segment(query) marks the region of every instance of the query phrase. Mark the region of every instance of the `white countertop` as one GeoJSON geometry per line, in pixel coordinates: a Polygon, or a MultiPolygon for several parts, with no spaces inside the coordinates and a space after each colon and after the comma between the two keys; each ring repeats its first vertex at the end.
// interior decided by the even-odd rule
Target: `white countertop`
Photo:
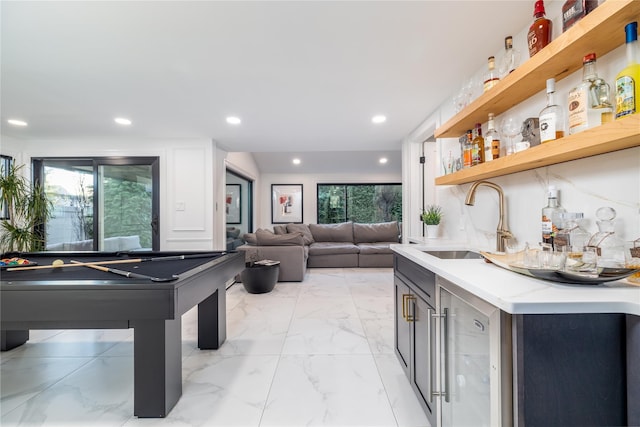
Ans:
{"type": "Polygon", "coordinates": [[[577,285],[558,283],[534,278],[509,271],[481,259],[463,260],[441,259],[425,253],[424,250],[478,250],[470,248],[463,243],[441,239],[412,239],[417,244],[400,244],[391,246],[393,251],[430,270],[510,314],[601,313],[623,313],[640,315],[640,286],[636,286],[625,280],[616,281],[595,285],[577,285]]]}

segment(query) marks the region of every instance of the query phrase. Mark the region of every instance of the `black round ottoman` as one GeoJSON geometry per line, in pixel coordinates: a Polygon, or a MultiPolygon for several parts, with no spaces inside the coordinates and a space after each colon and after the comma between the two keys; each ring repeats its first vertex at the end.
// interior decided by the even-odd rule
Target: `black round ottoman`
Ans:
{"type": "Polygon", "coordinates": [[[279,273],[279,262],[266,264],[260,264],[260,262],[254,263],[247,263],[245,269],[241,273],[241,280],[244,287],[248,293],[256,294],[272,292],[277,282],[279,273]]]}

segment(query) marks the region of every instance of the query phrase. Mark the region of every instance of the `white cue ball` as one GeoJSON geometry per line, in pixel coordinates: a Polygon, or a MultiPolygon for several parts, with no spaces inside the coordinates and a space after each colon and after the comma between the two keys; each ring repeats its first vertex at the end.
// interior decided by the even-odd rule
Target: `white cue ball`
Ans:
{"type": "Polygon", "coordinates": [[[52,264],[53,267],[59,267],[63,265],[64,265],[64,261],[60,259],[57,259],[53,261],[52,264]]]}

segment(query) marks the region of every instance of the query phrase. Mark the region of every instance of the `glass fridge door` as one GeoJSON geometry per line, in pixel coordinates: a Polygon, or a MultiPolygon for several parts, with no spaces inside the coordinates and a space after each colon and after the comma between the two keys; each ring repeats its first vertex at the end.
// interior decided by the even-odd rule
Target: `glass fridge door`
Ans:
{"type": "Polygon", "coordinates": [[[442,426],[465,426],[482,427],[491,425],[490,348],[489,317],[462,299],[440,287],[441,321],[441,414],[442,426]]]}

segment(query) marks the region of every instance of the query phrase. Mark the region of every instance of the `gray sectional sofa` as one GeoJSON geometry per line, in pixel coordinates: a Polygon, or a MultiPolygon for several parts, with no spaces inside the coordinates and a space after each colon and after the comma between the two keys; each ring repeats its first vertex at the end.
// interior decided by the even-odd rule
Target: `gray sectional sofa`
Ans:
{"type": "Polygon", "coordinates": [[[279,281],[303,281],[306,268],[349,267],[393,267],[393,254],[389,245],[400,242],[400,231],[398,221],[390,222],[369,224],[348,222],[336,224],[291,224],[275,226],[273,231],[261,229],[244,235],[245,245],[239,246],[236,250],[243,251],[247,262],[268,259],[280,261],[279,281]]]}

